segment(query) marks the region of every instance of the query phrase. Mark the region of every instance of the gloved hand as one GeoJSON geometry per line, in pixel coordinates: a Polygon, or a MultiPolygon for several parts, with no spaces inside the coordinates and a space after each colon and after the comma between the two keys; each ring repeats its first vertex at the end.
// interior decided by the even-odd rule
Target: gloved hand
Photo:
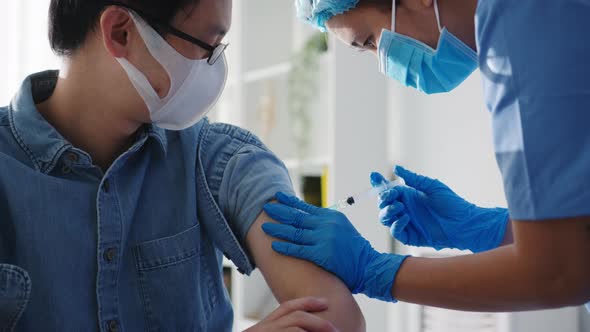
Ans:
{"type": "MultiPolygon", "coordinates": [[[[453,248],[475,252],[481,252],[497,248],[500,244],[504,237],[509,218],[507,209],[499,208],[480,208],[466,201],[457,195],[448,187],[439,181],[416,174],[398,166],[395,171],[397,175],[404,179],[407,186],[397,187],[387,190],[380,195],[379,207],[381,210],[379,218],[382,224],[390,228],[392,236],[407,245],[423,247],[431,247],[439,250],[445,248],[453,248]]],[[[385,180],[379,173],[372,173],[371,182],[374,187],[380,184],[385,180]]]]}
{"type": "Polygon", "coordinates": [[[354,294],[362,293],[370,297],[386,301],[395,302],[391,294],[391,289],[396,275],[402,263],[407,256],[380,253],[373,249],[369,242],[363,238],[346,217],[342,213],[332,210],[319,208],[308,204],[292,196],[279,193],[275,196],[280,204],[272,203],[264,205],[264,211],[272,218],[281,224],[266,223],[261,227],[270,236],[284,240],[289,242],[273,242],[272,247],[275,252],[309,261],[333,273],[341,279],[354,294]]]}

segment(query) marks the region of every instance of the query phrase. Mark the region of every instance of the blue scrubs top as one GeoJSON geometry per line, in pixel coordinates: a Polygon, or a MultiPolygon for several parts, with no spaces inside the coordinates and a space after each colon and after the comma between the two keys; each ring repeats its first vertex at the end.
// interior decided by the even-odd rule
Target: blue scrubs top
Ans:
{"type": "Polygon", "coordinates": [[[582,216],[590,216],[590,45],[587,40],[590,29],[590,0],[564,0],[560,1],[542,0],[489,0],[479,2],[476,18],[480,69],[483,77],[486,103],[493,116],[494,141],[497,158],[503,176],[511,217],[517,220],[536,220],[582,216]]]}
{"type": "Polygon", "coordinates": [[[493,118],[494,143],[497,160],[502,173],[511,217],[516,220],[537,220],[583,216],[590,216],[590,45],[587,40],[590,29],[590,0],[489,0],[479,2],[476,15],[477,43],[479,55],[479,64],[483,79],[485,99],[493,118]]]}

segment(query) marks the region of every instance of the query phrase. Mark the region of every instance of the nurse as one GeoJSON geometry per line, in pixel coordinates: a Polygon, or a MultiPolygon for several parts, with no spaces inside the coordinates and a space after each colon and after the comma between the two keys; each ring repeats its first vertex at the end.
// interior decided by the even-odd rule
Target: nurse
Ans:
{"type": "MultiPolygon", "coordinates": [[[[479,66],[483,79],[485,102],[492,115],[496,156],[503,178],[509,209],[479,207],[464,200],[443,183],[399,167],[394,171],[406,180],[407,186],[391,189],[380,196],[380,220],[396,239],[408,245],[439,249],[454,248],[473,251],[474,255],[437,259],[412,257],[376,252],[343,214],[309,205],[292,196],[277,194],[278,204],[266,204],[265,211],[280,224],[267,223],[262,226],[266,233],[281,240],[273,243],[274,251],[310,261],[338,275],[353,292],[390,302],[401,301],[460,310],[487,311],[518,311],[580,305],[590,301],[590,133],[588,126],[590,118],[590,46],[584,42],[590,29],[590,1],[506,0],[486,1],[466,0],[352,0],[296,0],[299,16],[321,30],[327,31],[353,48],[374,53],[378,57],[380,72],[404,85],[428,94],[448,92],[457,87],[479,66]]],[[[380,174],[371,174],[374,186],[384,180],[380,174]]]]}

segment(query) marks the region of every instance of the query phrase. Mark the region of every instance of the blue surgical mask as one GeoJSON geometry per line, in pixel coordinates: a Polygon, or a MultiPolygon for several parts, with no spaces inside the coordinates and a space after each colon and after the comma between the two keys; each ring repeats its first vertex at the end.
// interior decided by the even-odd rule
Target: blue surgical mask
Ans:
{"type": "Polygon", "coordinates": [[[460,85],[477,67],[477,53],[446,29],[441,27],[437,0],[433,3],[440,35],[436,50],[419,41],[395,32],[396,1],[394,0],[392,18],[392,31],[383,29],[380,39],[378,50],[380,65],[380,70],[383,74],[400,82],[406,86],[415,88],[427,94],[448,92],[460,85]]]}

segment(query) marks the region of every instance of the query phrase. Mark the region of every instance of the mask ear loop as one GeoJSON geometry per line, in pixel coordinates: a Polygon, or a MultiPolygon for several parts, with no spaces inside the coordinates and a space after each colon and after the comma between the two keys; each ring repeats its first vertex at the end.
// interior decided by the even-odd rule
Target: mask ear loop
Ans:
{"type": "Polygon", "coordinates": [[[392,10],[391,31],[394,32],[395,32],[396,25],[395,27],[396,20],[396,6],[397,0],[393,0],[392,3],[392,10]]]}
{"type": "MultiPolygon", "coordinates": [[[[397,7],[396,9],[397,0],[393,0],[392,3],[392,10],[391,31],[395,33],[396,25],[396,15],[397,7]]],[[[441,24],[439,11],[438,2],[437,0],[434,0],[434,7],[437,24],[440,33],[443,30],[441,24]]]]}
{"type": "Polygon", "coordinates": [[[434,6],[435,14],[439,31],[440,32],[442,32],[443,28],[442,30],[441,24],[439,11],[438,2],[437,0],[434,0],[434,6]]]}

